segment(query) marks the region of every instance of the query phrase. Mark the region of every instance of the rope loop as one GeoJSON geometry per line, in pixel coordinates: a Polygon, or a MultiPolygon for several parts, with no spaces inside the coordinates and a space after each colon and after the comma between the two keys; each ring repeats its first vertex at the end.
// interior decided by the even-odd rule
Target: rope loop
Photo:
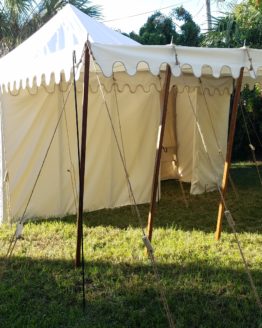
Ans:
{"type": "Polygon", "coordinates": [[[172,43],[172,47],[175,53],[175,64],[176,66],[180,66],[180,63],[178,59],[178,55],[176,47],[174,43],[172,43]]]}
{"type": "Polygon", "coordinates": [[[250,53],[248,47],[247,47],[244,45],[243,49],[245,50],[250,64],[249,71],[252,71],[256,79],[256,73],[253,66],[253,61],[251,55],[250,57],[250,53]]]}

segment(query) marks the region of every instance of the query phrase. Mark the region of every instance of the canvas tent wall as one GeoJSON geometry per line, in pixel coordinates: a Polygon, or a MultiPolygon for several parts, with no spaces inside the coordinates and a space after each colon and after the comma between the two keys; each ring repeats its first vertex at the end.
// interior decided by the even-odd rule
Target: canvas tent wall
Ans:
{"type": "MultiPolygon", "coordinates": [[[[57,85],[48,93],[44,87],[39,87],[35,96],[28,94],[28,90],[21,90],[16,98],[8,94],[4,94],[2,103],[4,128],[6,170],[8,170],[9,176],[10,203],[12,212],[11,217],[21,217],[32,189],[62,110],[69,86],[65,82],[65,86],[57,85]]],[[[158,94],[148,89],[148,93],[144,94],[144,89],[132,90],[125,86],[115,99],[112,88],[113,82],[111,78],[107,83],[106,96],[119,135],[116,101],[121,109],[121,124],[124,143],[129,146],[125,148],[125,156],[133,187],[139,202],[147,202],[150,191],[150,184],[154,159],[154,148],[157,125],[158,109],[154,104],[158,102],[158,94]],[[148,131],[148,124],[153,128],[148,131]],[[148,139],[153,141],[148,144],[148,139]]],[[[103,100],[96,86],[90,90],[89,107],[94,109],[89,111],[88,122],[85,203],[85,210],[91,210],[119,206],[130,203],[124,174],[105,110],[103,100]]],[[[75,212],[75,201],[74,197],[75,189],[71,184],[78,172],[77,165],[76,133],[74,113],[74,96],[72,91],[66,104],[65,110],[37,185],[37,189],[30,203],[27,213],[29,217],[36,216],[40,217],[62,215],[75,212]]],[[[78,100],[81,105],[82,92],[79,84],[78,89],[78,100]]]]}
{"type": "MultiPolygon", "coordinates": [[[[191,193],[200,193],[206,189],[211,190],[221,177],[223,165],[211,127],[207,110],[212,117],[221,150],[225,152],[228,121],[229,98],[232,91],[232,80],[238,76],[240,67],[249,67],[249,62],[244,49],[202,49],[168,46],[141,46],[99,24],[102,36],[98,33],[97,26],[92,28],[93,21],[68,4],[64,9],[32,37],[0,61],[0,100],[2,124],[2,146],[4,185],[4,221],[17,219],[24,215],[26,209],[25,217],[41,217],[60,216],[76,212],[76,189],[77,162],[76,131],[74,111],[74,96],[71,82],[72,76],[72,51],[76,50],[77,60],[81,58],[88,30],[90,45],[98,73],[91,65],[91,71],[87,145],[86,182],[84,205],[86,211],[125,205],[131,202],[122,166],[106,110],[106,105],[111,113],[113,123],[122,149],[137,203],[144,203],[149,201],[160,112],[160,98],[166,62],[171,65],[173,76],[170,91],[169,115],[171,118],[176,107],[176,129],[169,118],[165,140],[165,148],[172,149],[177,148],[176,154],[179,161],[179,170],[182,181],[192,181],[191,193]],[[212,159],[213,171],[208,165],[197,124],[200,124],[212,159]],[[98,82],[97,75],[101,82],[106,101],[105,105],[98,82]],[[174,87],[178,89],[176,101],[172,103],[172,96],[174,87]],[[40,170],[42,170],[31,200],[29,200],[40,170]],[[175,130],[177,136],[176,141],[172,136],[175,130]],[[215,59],[223,57],[223,62],[215,59]],[[50,150],[45,158],[50,145],[50,150]]],[[[170,170],[173,166],[173,158],[163,158],[163,177],[170,177],[170,170]]],[[[82,80],[81,65],[79,65],[77,87],[78,104],[82,103],[82,80]]],[[[259,53],[254,52],[255,60],[254,65],[259,62],[259,53]]]]}
{"type": "MultiPolygon", "coordinates": [[[[6,183],[9,189],[10,217],[17,218],[22,216],[44,158],[69,91],[70,83],[63,83],[22,90],[17,93],[2,93],[3,130],[5,153],[5,169],[8,173],[9,179],[6,183]]],[[[119,110],[122,137],[126,163],[137,202],[142,204],[149,201],[154,162],[155,148],[160,111],[160,90],[159,79],[144,72],[137,74],[135,79],[120,71],[111,78],[103,78],[103,88],[114,122],[119,140],[121,139],[118,112],[119,110]]],[[[85,209],[89,211],[102,208],[109,208],[126,205],[131,202],[129,195],[124,173],[102,98],[97,84],[96,77],[92,76],[90,86],[90,97],[88,122],[85,209]]],[[[75,193],[74,180],[77,174],[77,162],[76,131],[74,113],[74,95],[72,89],[66,103],[65,110],[39,179],[36,190],[26,212],[29,217],[40,216],[57,216],[75,212],[75,193]]],[[[195,128],[195,121],[186,94],[181,85],[181,91],[178,95],[177,102],[177,108],[179,108],[178,127],[183,129],[178,131],[178,137],[180,141],[180,164],[183,181],[190,181],[195,165],[201,168],[200,161],[192,165],[193,154],[199,141],[199,135],[195,128]],[[183,124],[188,125],[185,132],[183,124]],[[183,115],[186,110],[188,115],[183,115]]],[[[213,101],[219,98],[224,106],[223,111],[218,106],[212,113],[226,118],[222,121],[221,128],[226,130],[227,124],[228,103],[229,91],[225,97],[225,92],[211,97],[213,101]]],[[[78,103],[81,104],[82,94],[82,83],[81,78],[78,82],[78,103]]],[[[193,87],[190,96],[197,106],[197,88],[193,87]]],[[[218,167],[221,174],[223,164],[220,160],[218,167]]],[[[208,163],[202,163],[209,171],[208,163]]]]}

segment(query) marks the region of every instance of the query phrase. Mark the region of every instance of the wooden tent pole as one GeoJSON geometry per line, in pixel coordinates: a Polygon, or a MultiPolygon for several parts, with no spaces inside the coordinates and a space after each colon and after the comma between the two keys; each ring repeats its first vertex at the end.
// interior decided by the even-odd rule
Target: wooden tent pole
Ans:
{"type": "Polygon", "coordinates": [[[162,114],[161,121],[159,125],[157,142],[156,149],[155,163],[153,179],[152,183],[151,198],[149,211],[148,218],[148,224],[147,228],[148,238],[151,242],[152,239],[153,225],[156,203],[156,199],[158,186],[158,182],[160,166],[161,157],[163,140],[167,112],[168,102],[169,91],[171,76],[171,69],[168,64],[166,68],[166,73],[164,86],[163,91],[163,99],[161,107],[162,107],[162,114]]]}
{"type": "Polygon", "coordinates": [[[79,182],[79,200],[78,204],[77,227],[77,236],[76,253],[75,266],[80,268],[81,262],[81,246],[83,230],[83,210],[84,188],[85,167],[86,151],[86,143],[87,125],[88,103],[89,76],[90,54],[88,46],[87,45],[85,50],[84,83],[82,114],[82,125],[81,148],[80,159],[79,182]]]}
{"type": "MultiPolygon", "coordinates": [[[[232,112],[231,116],[229,133],[226,158],[224,166],[224,170],[221,191],[224,198],[226,194],[228,181],[230,165],[231,165],[231,160],[233,144],[235,132],[237,115],[240,96],[243,77],[244,68],[242,67],[240,71],[240,74],[237,83],[234,98],[232,112]]],[[[221,198],[219,205],[217,221],[217,225],[215,235],[215,239],[219,241],[221,234],[223,217],[225,208],[224,207],[224,203],[221,198]]]]}

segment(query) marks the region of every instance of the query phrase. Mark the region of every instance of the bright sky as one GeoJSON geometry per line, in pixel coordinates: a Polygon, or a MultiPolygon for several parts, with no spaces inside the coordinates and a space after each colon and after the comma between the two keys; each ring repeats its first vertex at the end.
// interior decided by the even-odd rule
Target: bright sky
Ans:
{"type": "MultiPolygon", "coordinates": [[[[92,4],[97,5],[101,5],[105,24],[114,29],[118,29],[128,33],[132,31],[138,32],[140,28],[153,13],[158,10],[165,14],[169,14],[173,8],[183,5],[185,9],[189,11],[193,17],[194,21],[199,24],[202,30],[206,30],[206,0],[129,0],[92,0],[92,4]]],[[[218,16],[219,10],[225,10],[225,3],[229,1],[211,0],[211,14],[214,16],[218,16]]]]}

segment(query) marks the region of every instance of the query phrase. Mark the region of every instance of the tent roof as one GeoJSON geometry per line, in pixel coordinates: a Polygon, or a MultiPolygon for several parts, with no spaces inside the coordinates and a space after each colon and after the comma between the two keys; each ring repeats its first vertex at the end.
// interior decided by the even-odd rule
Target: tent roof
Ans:
{"type": "Polygon", "coordinates": [[[262,77],[262,50],[243,48],[238,49],[185,47],[172,45],[164,46],[144,46],[94,20],[74,7],[68,4],[48,22],[27,40],[0,60],[0,88],[4,86],[12,90],[28,86],[39,85],[44,81],[48,85],[53,78],[58,84],[62,72],[65,73],[65,79],[69,80],[72,67],[72,52],[76,51],[77,61],[81,58],[87,37],[91,45],[93,55],[104,75],[111,76],[113,71],[126,70],[128,74],[133,75],[139,69],[149,69],[154,75],[158,74],[164,64],[169,63],[174,76],[180,76],[181,72],[193,74],[197,77],[206,74],[218,77],[222,75],[237,78],[241,67],[245,67],[245,73],[246,81],[253,79],[253,83],[262,77]]]}

